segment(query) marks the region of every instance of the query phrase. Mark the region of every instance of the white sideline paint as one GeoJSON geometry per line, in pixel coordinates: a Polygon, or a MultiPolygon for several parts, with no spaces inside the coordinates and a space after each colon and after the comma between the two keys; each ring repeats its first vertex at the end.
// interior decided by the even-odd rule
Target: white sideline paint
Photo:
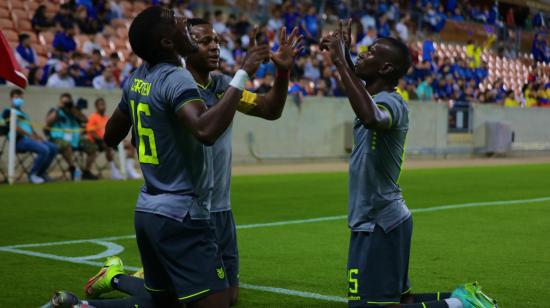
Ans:
{"type": "MultiPolygon", "coordinates": [[[[117,254],[123,251],[124,247],[109,241],[129,239],[135,238],[135,235],[118,236],[92,239],[62,241],[45,243],[25,244],[0,247],[0,251],[8,252],[25,255],[79,264],[101,267],[104,263],[90,260],[104,258],[108,256],[117,254]],[[69,257],[20,249],[23,248],[40,247],[75,244],[80,244],[82,243],[92,243],[104,246],[107,248],[104,252],[94,255],[79,257],[69,257]]],[[[473,207],[496,206],[521,204],[530,203],[538,203],[550,201],[550,197],[543,197],[539,198],[482,202],[477,202],[439,206],[426,208],[412,209],[411,212],[415,213],[430,212],[473,207]]],[[[263,286],[241,283],[242,288],[287,295],[320,300],[338,302],[347,302],[347,299],[343,297],[325,295],[309,292],[266,286],[263,286]]],[[[307,219],[284,221],[267,223],[239,225],[236,229],[246,229],[287,225],[329,221],[345,219],[347,215],[339,215],[307,219]]],[[[137,271],[138,267],[129,266],[125,266],[128,270],[137,271]]]]}

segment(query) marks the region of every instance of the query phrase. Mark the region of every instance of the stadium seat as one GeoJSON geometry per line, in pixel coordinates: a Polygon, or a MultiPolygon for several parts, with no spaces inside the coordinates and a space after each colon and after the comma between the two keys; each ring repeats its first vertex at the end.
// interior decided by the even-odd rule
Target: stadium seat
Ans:
{"type": "Polygon", "coordinates": [[[30,1],[25,1],[27,7],[27,11],[28,9],[29,13],[34,14],[34,13],[39,6],[40,4],[38,2],[30,1]]]}
{"type": "Polygon", "coordinates": [[[27,11],[23,9],[15,9],[11,11],[12,15],[13,16],[14,16],[19,20],[30,20],[29,15],[27,11]]]}
{"type": "Polygon", "coordinates": [[[7,1],[9,6],[10,6],[12,10],[17,9],[26,9],[25,6],[25,2],[27,1],[14,0],[10,0],[12,1],[7,1]]]}
{"type": "Polygon", "coordinates": [[[18,31],[23,32],[32,31],[32,25],[30,21],[26,20],[18,20],[16,24],[16,25],[18,31]]]}
{"type": "Polygon", "coordinates": [[[10,11],[6,8],[4,8],[0,7],[0,18],[10,18],[10,11]]]}
{"type": "Polygon", "coordinates": [[[9,30],[3,27],[2,24],[2,20],[0,20],[0,27],[1,27],[5,30],[2,30],[2,32],[7,41],[13,41],[17,42],[18,40],[18,33],[13,30],[9,30]]]}
{"type": "Polygon", "coordinates": [[[0,29],[2,29],[4,31],[8,30],[12,30],[15,29],[14,24],[12,20],[8,18],[0,18],[0,29]]]}

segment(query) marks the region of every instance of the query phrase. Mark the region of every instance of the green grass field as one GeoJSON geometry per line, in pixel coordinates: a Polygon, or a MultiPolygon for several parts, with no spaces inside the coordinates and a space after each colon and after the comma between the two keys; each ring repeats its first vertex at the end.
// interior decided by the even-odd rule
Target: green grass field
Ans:
{"type": "MultiPolygon", "coordinates": [[[[410,209],[433,209],[415,212],[410,275],[414,292],[446,291],[465,281],[478,280],[489,294],[498,299],[501,307],[549,307],[550,280],[550,165],[406,170],[400,180],[410,209]],[[440,206],[473,203],[466,208],[444,208],[440,206]]],[[[53,290],[60,289],[72,290],[81,296],[83,283],[98,270],[93,265],[66,262],[68,257],[81,257],[102,253],[106,247],[87,242],[17,248],[29,252],[34,256],[6,251],[5,246],[133,235],[133,209],[140,181],[114,182],[101,181],[93,183],[59,183],[39,186],[21,185],[0,187],[0,224],[2,233],[0,243],[0,307],[36,307],[46,302],[53,290]]],[[[347,307],[341,301],[347,294],[346,259],[349,233],[345,219],[334,217],[325,221],[243,228],[238,231],[241,260],[241,282],[246,285],[280,288],[263,291],[247,288],[242,290],[238,307],[347,307]],[[311,293],[332,296],[332,300],[307,298],[311,293]],[[283,294],[286,290],[302,291],[301,296],[283,294]]],[[[232,203],[238,226],[345,215],[347,210],[347,175],[342,173],[253,176],[233,177],[232,203]]],[[[135,241],[129,237],[110,241],[125,248],[120,255],[128,266],[139,267],[139,258],[135,241]]],[[[102,258],[88,261],[102,263],[102,258]]]]}

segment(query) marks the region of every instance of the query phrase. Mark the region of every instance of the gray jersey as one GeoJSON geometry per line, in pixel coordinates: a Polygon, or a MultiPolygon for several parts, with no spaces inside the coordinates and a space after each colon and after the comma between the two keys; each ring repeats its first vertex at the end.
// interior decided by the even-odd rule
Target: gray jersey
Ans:
{"type": "MultiPolygon", "coordinates": [[[[214,185],[212,195],[211,212],[218,212],[230,210],[230,192],[231,174],[232,152],[232,124],[227,129],[217,140],[211,147],[213,160],[213,167],[214,185]]],[[[217,104],[229,86],[231,78],[225,75],[211,74],[211,78],[209,82],[205,87],[199,85],[199,91],[202,98],[209,108],[217,104]]]]}
{"type": "Polygon", "coordinates": [[[131,76],[123,90],[122,100],[119,106],[120,110],[131,116],[133,124],[132,130],[145,183],[142,187],[137,202],[136,211],[160,214],[180,221],[188,214],[195,219],[209,219],[211,193],[213,182],[211,149],[200,142],[180,124],[175,114],[184,104],[194,101],[202,101],[192,76],[186,69],[168,64],[159,64],[152,67],[144,63],[131,76]]]}
{"type": "Polygon", "coordinates": [[[354,128],[354,136],[355,146],[351,155],[349,170],[349,212],[348,223],[351,231],[361,231],[372,232],[376,224],[383,228],[386,233],[390,231],[409,217],[410,213],[403,198],[398,182],[404,157],[406,138],[409,126],[408,107],[399,94],[395,92],[381,92],[374,97],[375,103],[382,109],[387,111],[391,118],[391,128],[387,130],[380,130],[368,129],[356,118],[354,128]]]}

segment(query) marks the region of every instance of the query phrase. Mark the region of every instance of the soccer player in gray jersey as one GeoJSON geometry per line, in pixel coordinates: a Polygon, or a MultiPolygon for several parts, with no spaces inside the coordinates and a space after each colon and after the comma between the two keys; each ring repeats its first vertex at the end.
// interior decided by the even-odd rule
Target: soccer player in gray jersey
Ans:
{"type": "Polygon", "coordinates": [[[339,30],[323,38],[321,44],[324,54],[331,59],[340,75],[356,118],[354,122],[354,145],[349,164],[349,194],[348,225],[351,230],[348,260],[348,278],[349,282],[348,307],[378,307],[382,306],[419,308],[432,307],[493,307],[493,301],[481,292],[479,284],[464,284],[452,293],[412,294],[409,283],[408,272],[410,248],[412,235],[412,217],[403,197],[399,184],[409,125],[408,106],[395,90],[399,79],[405,75],[412,63],[407,46],[395,38],[379,38],[367,50],[359,55],[356,64],[352,62],[349,50],[351,39],[351,19],[345,28],[341,20],[339,30]]]}
{"type": "MultiPolygon", "coordinates": [[[[236,304],[239,292],[239,261],[236,232],[236,227],[231,209],[230,200],[231,163],[232,151],[232,130],[231,124],[212,146],[213,166],[214,177],[210,212],[228,283],[229,287],[226,291],[230,305],[236,304]]],[[[221,74],[212,72],[219,68],[220,53],[219,38],[210,23],[201,19],[190,19],[191,33],[198,46],[198,51],[185,56],[187,66],[199,88],[199,92],[209,108],[221,103],[225,93],[230,87],[231,77],[221,74]]],[[[281,115],[286,101],[289,78],[289,73],[294,62],[294,58],[302,49],[302,37],[298,35],[298,28],[294,29],[287,39],[285,29],[280,30],[279,47],[270,57],[277,67],[277,77],[271,90],[264,95],[258,95],[244,89],[237,109],[242,113],[270,120],[278,119],[281,115]]],[[[87,294],[94,297],[110,291],[114,288],[125,293],[143,297],[147,295],[142,282],[137,278],[127,275],[123,275],[123,269],[120,259],[115,257],[106,262],[106,269],[110,274],[103,277],[112,277],[113,282],[105,283],[92,277],[85,288],[87,294]]],[[[254,47],[256,43],[253,38],[249,49],[254,47]]],[[[251,34],[254,39],[257,29],[251,34]]]]}
{"type": "MultiPolygon", "coordinates": [[[[129,38],[133,51],[145,61],[133,74],[123,91],[121,102],[108,123],[104,139],[107,145],[114,146],[121,142],[132,129],[145,182],[139,193],[135,214],[136,237],[144,270],[144,285],[151,296],[133,296],[125,299],[109,300],[80,301],[73,295],[67,292],[57,292],[50,301],[50,306],[61,307],[76,305],[86,305],[97,307],[229,307],[225,291],[228,285],[214,228],[210,220],[210,210],[213,179],[211,146],[227,129],[231,123],[242,96],[245,83],[270,53],[268,46],[252,46],[244,60],[243,65],[232,80],[219,103],[210,108],[205,104],[190,73],[181,66],[181,57],[198,50],[190,36],[187,20],[175,17],[171,10],[152,6],[140,13],[134,20],[129,30],[129,38]]],[[[103,268],[89,284],[104,282],[115,285],[122,282],[111,275],[118,273],[109,269],[117,265],[103,268]]]]}

